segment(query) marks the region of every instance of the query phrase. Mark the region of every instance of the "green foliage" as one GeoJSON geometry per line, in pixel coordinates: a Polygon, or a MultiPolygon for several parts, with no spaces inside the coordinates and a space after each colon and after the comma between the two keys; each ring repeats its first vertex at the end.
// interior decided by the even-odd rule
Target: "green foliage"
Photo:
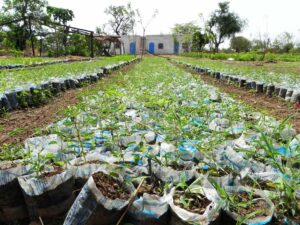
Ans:
{"type": "Polygon", "coordinates": [[[219,4],[219,9],[215,10],[211,15],[207,23],[207,31],[210,35],[211,39],[211,42],[214,46],[214,51],[217,52],[219,51],[219,45],[224,42],[226,38],[229,38],[233,36],[237,33],[241,32],[245,24],[245,20],[244,22],[236,13],[230,12],[229,7],[229,2],[222,2],[220,3],[219,4]]]}
{"type": "Polygon", "coordinates": [[[13,161],[17,160],[22,159],[26,156],[23,149],[17,146],[9,144],[5,144],[1,146],[0,157],[0,161],[13,161]]]}
{"type": "MultiPolygon", "coordinates": [[[[2,58],[0,62],[1,67],[2,66],[7,65],[17,65],[15,64],[27,66],[34,64],[49,62],[60,60],[58,59],[42,57],[20,57],[24,54],[21,52],[16,52],[14,57],[10,57],[2,58]]],[[[1,51],[0,54],[1,56],[1,51]]],[[[13,50],[12,52],[14,52],[13,50]]]]}
{"type": "MultiPolygon", "coordinates": [[[[228,58],[232,58],[237,61],[260,61],[261,56],[262,55],[256,52],[240,53],[213,53],[197,52],[193,52],[191,53],[183,53],[179,55],[183,56],[197,58],[206,58],[214,60],[227,60],[228,58]]],[[[272,60],[290,62],[299,62],[300,60],[300,54],[281,54],[267,53],[265,57],[265,60],[272,60]]]]}
{"type": "Polygon", "coordinates": [[[26,50],[26,41],[30,39],[30,35],[29,28],[30,28],[35,32],[43,30],[40,24],[33,21],[30,23],[27,17],[34,17],[35,21],[39,21],[44,19],[46,15],[44,10],[47,5],[47,0],[4,0],[2,10],[4,11],[2,21],[9,21],[13,19],[22,19],[23,24],[21,23],[16,23],[9,25],[10,31],[7,32],[11,37],[10,41],[14,41],[14,45],[15,49],[20,50],[26,50]]]}
{"type": "Polygon", "coordinates": [[[67,52],[72,55],[87,56],[89,55],[89,46],[87,38],[85,36],[78,34],[73,34],[70,36],[69,43],[69,47],[67,48],[67,52]]]}
{"type": "Polygon", "coordinates": [[[239,53],[242,52],[246,52],[250,51],[251,47],[251,40],[250,42],[247,38],[240,36],[236,37],[233,37],[231,40],[230,45],[231,49],[236,50],[234,51],[239,53]]]}
{"type": "Polygon", "coordinates": [[[18,102],[22,108],[27,107],[28,107],[28,98],[30,94],[30,93],[27,92],[27,91],[23,91],[19,93],[18,92],[17,98],[18,102]]]}
{"type": "Polygon", "coordinates": [[[256,210],[250,213],[245,216],[239,215],[239,212],[241,208],[248,209],[250,208],[257,198],[254,198],[254,194],[252,191],[246,192],[243,193],[248,195],[249,199],[248,201],[240,201],[237,197],[237,195],[242,193],[244,192],[239,192],[233,193],[229,192],[226,190],[212,178],[209,178],[209,179],[211,183],[218,193],[221,199],[218,206],[228,211],[234,212],[238,214],[237,221],[237,225],[241,225],[248,220],[251,219],[255,218],[257,214],[264,212],[266,209],[263,208],[259,210],[256,210]]]}
{"type": "Polygon", "coordinates": [[[34,172],[36,177],[37,177],[41,176],[45,169],[47,165],[51,164],[55,159],[54,155],[51,153],[50,153],[43,155],[43,151],[38,152],[38,153],[36,158],[31,156],[26,159],[26,164],[31,166],[31,170],[34,172]]]}
{"type": "Polygon", "coordinates": [[[273,43],[273,47],[277,53],[287,53],[291,52],[291,51],[295,46],[294,42],[293,41],[293,34],[286,32],[283,33],[277,36],[273,43]]]}
{"type": "MultiPolygon", "coordinates": [[[[234,74],[238,76],[246,78],[250,80],[262,81],[269,84],[279,84],[285,83],[290,85],[294,85],[295,83],[299,82],[299,78],[298,73],[299,63],[283,63],[279,62],[273,65],[267,64],[264,66],[258,66],[254,63],[233,62],[226,59],[230,58],[234,58],[236,60],[246,61],[251,60],[259,60],[260,54],[254,53],[235,53],[231,54],[223,53],[216,54],[202,53],[191,53],[189,54],[183,54],[192,57],[178,59],[177,61],[188,63],[192,65],[196,65],[202,68],[208,68],[212,70],[227,74],[234,74]],[[215,60],[205,59],[210,57],[215,60]],[[197,57],[203,57],[202,61],[197,57]]],[[[266,57],[267,59],[271,59],[270,56],[274,56],[272,60],[276,60],[278,55],[274,54],[267,54],[266,57]]],[[[292,59],[291,55],[288,56],[292,59]]],[[[294,58],[297,59],[298,55],[294,58]]]]}
{"type": "Polygon", "coordinates": [[[131,3],[126,4],[128,5],[114,6],[112,5],[108,7],[105,11],[106,14],[111,18],[108,23],[112,30],[116,35],[128,35],[129,33],[133,31],[136,20],[136,13],[133,9],[132,10],[131,3]]]}
{"type": "MultiPolygon", "coordinates": [[[[299,173],[298,169],[297,169],[292,166],[296,163],[299,163],[300,158],[299,154],[286,157],[281,161],[277,160],[283,156],[277,152],[272,142],[272,136],[268,136],[261,132],[261,137],[259,141],[258,140],[258,144],[263,150],[264,148],[265,155],[261,155],[260,157],[266,160],[267,163],[275,168],[282,173],[282,177],[278,180],[274,181],[275,189],[278,191],[279,195],[274,197],[277,203],[280,216],[286,215],[293,216],[297,215],[300,211],[298,204],[297,190],[300,190],[300,185],[298,173],[299,173]]],[[[279,132],[285,127],[278,126],[279,132]]],[[[286,146],[287,151],[290,151],[289,146],[286,146]]],[[[273,135],[277,135],[274,132],[273,135]]]]}
{"type": "Polygon", "coordinates": [[[205,45],[209,43],[209,36],[208,38],[207,34],[204,34],[199,31],[198,31],[193,34],[192,47],[192,51],[195,52],[200,52],[204,50],[202,49],[206,46],[205,45]]]}
{"type": "MultiPolygon", "coordinates": [[[[97,141],[95,131],[100,134],[100,145],[104,147],[117,158],[117,163],[122,165],[114,165],[119,169],[112,171],[111,175],[117,176],[120,168],[131,168],[143,157],[147,157],[151,182],[155,180],[155,166],[179,165],[180,158],[182,153],[178,148],[187,140],[196,140],[195,148],[201,153],[201,160],[195,160],[195,169],[200,168],[198,163],[209,164],[210,168],[219,169],[218,160],[223,157],[220,151],[239,151],[233,141],[238,137],[231,133],[234,124],[242,122],[244,126],[242,132],[247,145],[251,145],[251,150],[246,149],[242,157],[250,163],[256,164],[256,160],[263,159],[266,165],[276,167],[282,174],[283,180],[274,183],[277,188],[275,202],[284,215],[297,215],[298,211],[293,210],[294,204],[295,190],[299,190],[299,168],[291,168],[290,162],[299,162],[299,155],[293,155],[292,160],[279,157],[274,148],[273,142],[278,143],[287,147],[290,142],[290,138],[282,139],[279,134],[288,125],[286,120],[277,127],[271,122],[278,123],[268,116],[267,125],[263,114],[258,118],[252,116],[255,112],[247,105],[233,100],[225,95],[219,100],[213,100],[211,94],[215,89],[205,84],[199,77],[191,74],[159,57],[147,57],[140,63],[135,65],[134,69],[111,77],[108,85],[102,85],[92,90],[82,93],[82,101],[78,104],[65,109],[65,120],[59,122],[51,128],[52,133],[56,133],[64,144],[75,143],[74,152],[72,152],[73,146],[65,148],[61,153],[73,153],[85,157],[89,150],[85,145],[87,141],[91,143],[89,147],[93,152],[97,141]],[[140,140],[125,144],[126,146],[120,144],[120,137],[126,137],[152,130],[160,139],[160,143],[165,142],[170,143],[170,148],[163,153],[162,148],[153,148],[160,146],[140,142],[140,140]],[[211,121],[221,117],[229,120],[229,127],[224,130],[215,130],[210,128],[211,121]],[[131,151],[136,155],[130,163],[126,163],[124,154],[131,151]],[[134,118],[126,115],[131,108],[138,116],[134,118]],[[261,128],[264,135],[256,135],[261,128]],[[288,207],[284,207],[287,202],[292,204],[288,207]],[[261,137],[257,143],[252,140],[261,137]],[[273,129],[273,133],[269,134],[269,128],[273,129]],[[264,134],[268,132],[268,137],[264,134]],[[228,146],[227,150],[223,146],[228,146]]],[[[204,181],[202,176],[188,186],[186,176],[183,172],[175,190],[182,207],[189,208],[193,202],[203,200],[205,196],[203,187],[204,181]]],[[[248,208],[256,198],[252,191],[247,191],[249,201],[245,202],[233,192],[223,188],[218,183],[211,181],[221,197],[220,206],[240,213],[239,209],[248,208]]],[[[85,73],[94,72],[109,61],[114,62],[126,59],[131,59],[130,56],[122,56],[115,58],[103,59],[80,64],[76,63],[66,67],[62,70],[55,70],[51,67],[47,67],[47,71],[52,69],[50,76],[54,74],[85,73]]],[[[40,154],[29,159],[29,163],[35,171],[36,176],[40,176],[46,167],[56,164],[62,166],[63,162],[57,162],[53,155],[46,155],[40,154]]],[[[259,210],[238,218],[240,224],[247,220],[256,216],[259,210]]],[[[229,159],[223,162],[229,165],[229,171],[240,173],[229,159]]],[[[160,189],[168,189],[172,186],[171,182],[163,187],[159,185],[160,189]]],[[[207,65],[205,60],[193,60],[204,64],[199,65],[207,65]]],[[[220,68],[218,62],[214,62],[214,69],[220,68]]],[[[62,63],[59,67],[67,66],[62,63]]],[[[227,167],[222,168],[227,171],[227,167]]],[[[209,171],[208,176],[212,175],[209,171]]]]}
{"type": "Polygon", "coordinates": [[[67,24],[67,22],[71,21],[75,18],[74,13],[72,10],[60,8],[49,6],[47,8],[47,12],[49,16],[52,16],[54,21],[61,23],[65,25],[67,24]]]}
{"type": "Polygon", "coordinates": [[[8,135],[11,137],[13,137],[23,133],[24,131],[24,129],[22,128],[15,128],[15,129],[9,132],[8,135]]]}
{"type": "Polygon", "coordinates": [[[182,41],[185,53],[186,52],[190,52],[193,42],[194,40],[196,45],[198,46],[199,43],[203,43],[201,38],[203,37],[200,35],[199,35],[200,31],[200,27],[196,25],[192,22],[188,22],[190,23],[179,24],[175,24],[175,25],[172,29],[172,33],[176,41],[177,37],[178,38],[182,41]],[[195,37],[194,38],[194,34],[197,32],[198,32],[195,37]]]}
{"type": "MultiPolygon", "coordinates": [[[[29,83],[33,83],[38,84],[43,80],[47,80],[51,77],[70,77],[70,75],[77,76],[86,73],[86,74],[91,73],[97,72],[103,66],[116,63],[122,61],[126,61],[134,58],[133,56],[127,55],[122,55],[120,56],[111,57],[103,58],[98,58],[92,61],[78,62],[61,64],[57,64],[39,67],[22,69],[23,70],[4,70],[0,71],[0,80],[1,84],[0,91],[4,91],[9,88],[13,88],[16,86],[24,86],[29,83]]],[[[30,62],[30,59],[21,58],[17,59],[11,59],[7,62],[22,62],[23,59],[26,62],[30,62]]],[[[49,93],[44,92],[44,94],[49,97],[49,93]]],[[[35,58],[32,58],[32,61],[35,61],[35,58]]]]}

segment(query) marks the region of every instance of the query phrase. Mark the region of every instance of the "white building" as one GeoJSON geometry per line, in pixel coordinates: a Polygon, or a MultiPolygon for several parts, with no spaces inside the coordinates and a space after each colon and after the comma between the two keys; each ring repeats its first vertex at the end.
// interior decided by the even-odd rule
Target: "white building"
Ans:
{"type": "Polygon", "coordinates": [[[121,39],[123,51],[121,51],[125,54],[141,54],[143,49],[143,43],[145,51],[151,54],[161,55],[162,54],[178,54],[183,52],[182,45],[180,42],[180,38],[177,38],[179,41],[175,41],[173,35],[149,35],[145,36],[145,41],[143,41],[143,37],[142,36],[132,35],[133,36],[127,35],[129,36],[122,36],[121,39]]]}

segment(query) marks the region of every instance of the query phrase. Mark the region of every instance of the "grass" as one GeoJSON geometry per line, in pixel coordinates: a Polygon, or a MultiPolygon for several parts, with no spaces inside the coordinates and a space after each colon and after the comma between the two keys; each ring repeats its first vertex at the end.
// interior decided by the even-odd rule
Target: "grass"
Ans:
{"type": "Polygon", "coordinates": [[[37,68],[31,68],[9,71],[11,70],[4,70],[0,71],[0,92],[4,92],[5,90],[14,88],[18,86],[24,86],[34,84],[38,84],[43,81],[48,80],[51,78],[58,78],[76,76],[83,74],[96,72],[102,67],[107,65],[116,63],[122,61],[126,61],[133,58],[132,56],[117,56],[115,57],[103,58],[99,58],[93,61],[83,62],[78,62],[62,64],[57,64],[39,67],[37,68]]]}

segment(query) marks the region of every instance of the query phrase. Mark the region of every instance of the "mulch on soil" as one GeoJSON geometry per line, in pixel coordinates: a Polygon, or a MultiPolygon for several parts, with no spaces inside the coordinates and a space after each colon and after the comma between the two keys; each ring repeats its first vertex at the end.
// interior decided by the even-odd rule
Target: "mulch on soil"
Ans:
{"type": "Polygon", "coordinates": [[[267,202],[264,200],[259,196],[253,196],[253,200],[251,199],[250,198],[249,194],[243,192],[241,193],[235,194],[234,198],[235,198],[237,203],[242,203],[240,202],[247,203],[248,205],[243,207],[239,206],[236,210],[236,208],[232,208],[233,211],[236,211],[237,214],[243,217],[244,217],[254,212],[258,212],[255,215],[255,216],[249,218],[259,217],[263,217],[268,216],[267,212],[268,206],[267,202]],[[254,199],[258,199],[256,200],[254,202],[254,199]]]}
{"type": "Polygon", "coordinates": [[[148,178],[149,179],[145,179],[142,185],[138,191],[138,196],[141,197],[142,197],[144,193],[150,194],[152,195],[156,195],[162,197],[164,193],[159,189],[159,181],[153,181],[152,179],[148,178]]]}
{"type": "Polygon", "coordinates": [[[106,197],[113,200],[118,199],[127,200],[130,198],[130,194],[129,191],[124,188],[124,185],[119,181],[111,176],[108,175],[102,172],[99,172],[92,175],[92,176],[97,187],[105,197],[106,197]]]}
{"type": "Polygon", "coordinates": [[[64,171],[63,168],[62,168],[58,166],[54,166],[53,169],[54,167],[54,171],[50,172],[46,172],[41,175],[43,178],[47,178],[52,177],[56,175],[60,174],[64,171]]]}
{"type": "Polygon", "coordinates": [[[179,192],[174,195],[174,204],[182,208],[194,213],[200,214],[200,215],[204,213],[207,207],[211,202],[204,196],[200,194],[189,193],[187,197],[187,201],[191,201],[190,204],[188,204],[187,208],[181,203],[180,198],[184,194],[179,192]]]}

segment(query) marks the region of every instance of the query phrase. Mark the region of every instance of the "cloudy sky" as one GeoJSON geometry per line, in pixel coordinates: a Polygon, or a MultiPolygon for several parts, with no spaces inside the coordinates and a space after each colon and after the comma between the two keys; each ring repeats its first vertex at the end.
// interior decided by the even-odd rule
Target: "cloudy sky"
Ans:
{"type": "MultiPolygon", "coordinates": [[[[300,37],[300,0],[230,0],[232,10],[239,14],[243,18],[247,19],[248,25],[243,33],[249,37],[255,37],[258,32],[269,32],[272,37],[284,31],[293,32],[295,36],[300,37]]],[[[200,21],[199,14],[203,15],[205,19],[217,6],[219,0],[143,0],[131,0],[133,7],[139,9],[146,20],[150,19],[154,10],[158,9],[159,13],[146,32],[150,34],[169,33],[172,26],[176,23],[182,23],[192,21],[200,21]]],[[[126,4],[129,0],[86,0],[82,1],[76,0],[49,0],[49,4],[55,6],[63,7],[71,9],[75,12],[76,18],[71,24],[81,27],[91,29],[106,22],[108,18],[103,12],[110,5],[117,5],[126,4]]],[[[137,28],[135,33],[140,33],[141,29],[137,28]]]]}
{"type": "MultiPolygon", "coordinates": [[[[300,0],[230,0],[231,9],[248,21],[248,25],[242,34],[250,38],[254,38],[259,32],[262,33],[268,32],[272,38],[285,31],[292,32],[296,39],[300,41],[300,0]]],[[[148,34],[170,33],[171,27],[176,23],[182,23],[192,21],[200,22],[200,13],[206,19],[211,12],[218,7],[217,5],[220,0],[131,0],[133,8],[139,9],[145,20],[149,20],[155,9],[158,9],[159,13],[157,17],[152,21],[146,32],[148,34]]],[[[119,5],[126,4],[129,0],[48,0],[50,5],[72,9],[75,13],[76,18],[71,25],[93,30],[98,26],[104,23],[108,20],[107,16],[103,12],[109,5],[119,5]]],[[[141,29],[137,27],[135,33],[141,33],[141,29]]]]}

